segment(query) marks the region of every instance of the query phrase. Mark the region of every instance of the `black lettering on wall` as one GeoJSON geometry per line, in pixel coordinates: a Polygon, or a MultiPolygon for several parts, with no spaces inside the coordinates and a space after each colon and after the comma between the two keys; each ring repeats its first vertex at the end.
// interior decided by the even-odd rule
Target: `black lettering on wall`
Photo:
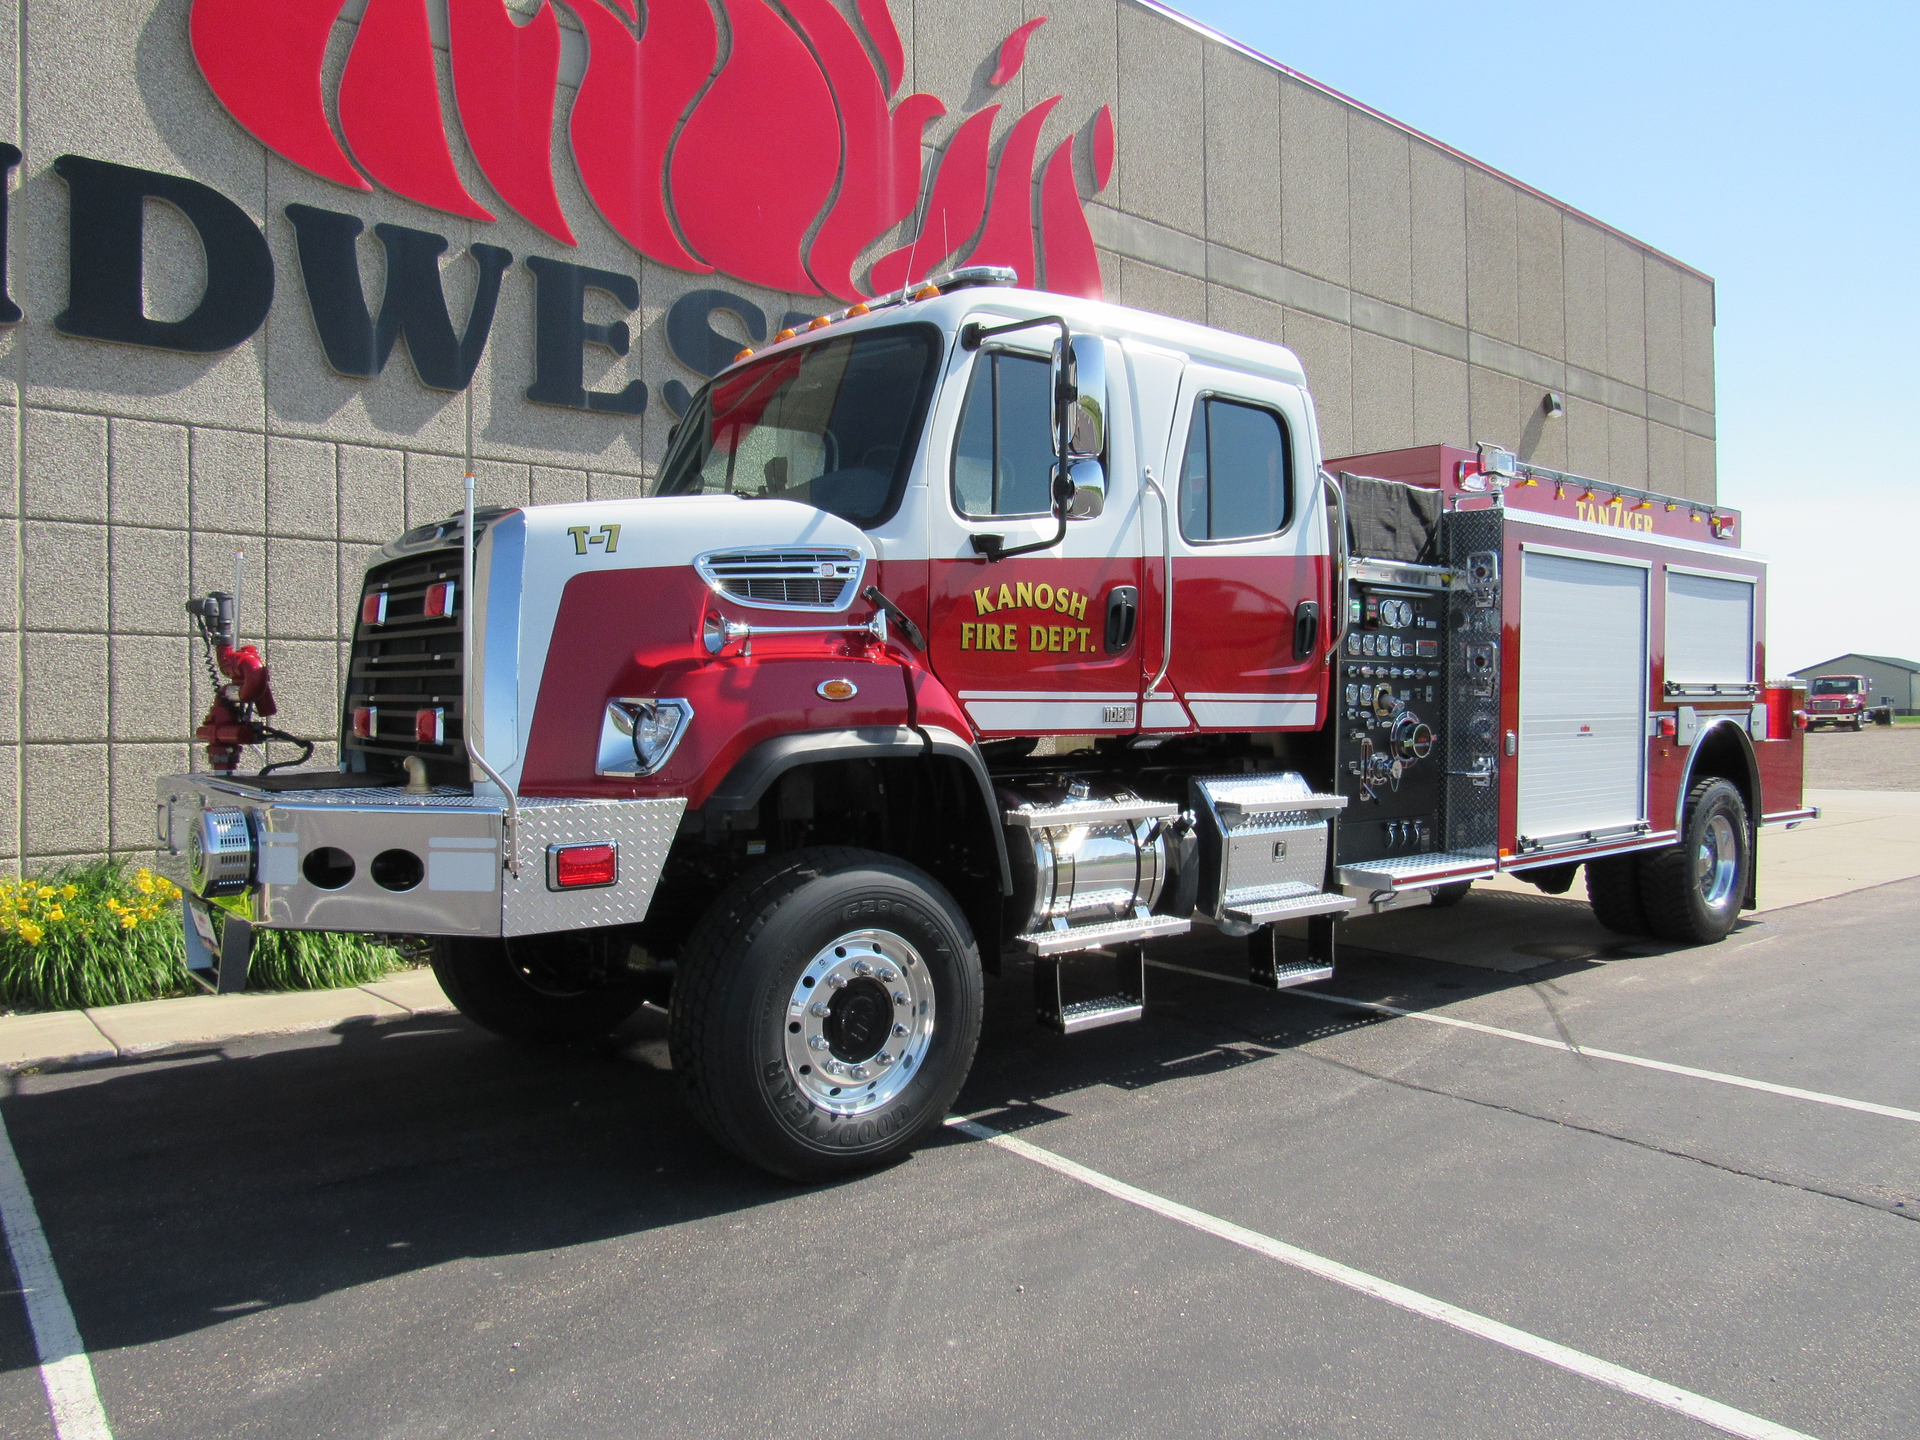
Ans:
{"type": "Polygon", "coordinates": [[[70,187],[68,304],[53,322],[56,330],[69,335],[192,353],[211,353],[232,348],[254,335],[267,316],[274,294],[274,267],[265,235],[237,205],[214,189],[193,180],[68,154],[57,157],[52,168],[70,187]],[[150,197],[171,204],[193,224],[205,253],[207,283],[196,309],[179,321],[157,321],[145,315],[143,263],[144,204],[150,197]]]}
{"type": "Polygon", "coordinates": [[[601,325],[584,321],[585,291],[595,288],[611,296],[630,312],[639,306],[638,283],[628,275],[537,257],[528,257],[524,263],[536,278],[535,345],[535,382],[524,391],[529,401],[609,413],[640,415],[646,410],[647,389],[643,381],[635,379],[619,392],[588,391],[584,387],[584,345],[597,344],[625,357],[630,347],[629,329],[623,320],[601,325]]]}
{"type": "MultiPolygon", "coordinates": [[[[738,318],[754,344],[765,343],[768,322],[761,308],[746,298],[721,289],[700,289],[687,292],[669,308],[664,327],[669,350],[683,365],[708,379],[728,366],[740,348],[738,341],[712,328],[711,317],[717,312],[727,312],[738,318]]],[[[684,384],[673,378],[662,386],[663,397],[675,417],[684,416],[692,398],[684,384]]]]}
{"type": "Polygon", "coordinates": [[[14,324],[22,318],[22,311],[11,298],[7,284],[7,264],[9,228],[7,180],[11,172],[21,161],[22,152],[14,145],[0,141],[0,324],[14,324]]]}
{"type": "Polygon", "coordinates": [[[513,260],[509,250],[479,243],[468,250],[479,271],[464,331],[456,337],[441,280],[439,258],[448,247],[444,236],[382,222],[374,230],[386,254],[386,282],[377,320],[370,316],[361,282],[355,242],[365,226],[354,216],[292,203],[284,210],[296,231],[302,273],[310,308],[329,364],[338,374],[371,379],[381,374],[398,338],[404,334],[412,366],[423,384],[440,390],[463,391],[470,383],[485,346],[495,314],[502,275],[513,260]]]}

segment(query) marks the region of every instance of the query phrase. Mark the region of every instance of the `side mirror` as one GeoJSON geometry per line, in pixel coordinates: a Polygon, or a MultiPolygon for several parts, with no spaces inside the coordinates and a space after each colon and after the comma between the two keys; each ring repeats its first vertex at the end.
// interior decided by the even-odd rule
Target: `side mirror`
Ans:
{"type": "Polygon", "coordinates": [[[1072,462],[1069,470],[1072,492],[1068,505],[1068,518],[1073,519],[1090,519],[1099,517],[1103,513],[1106,490],[1106,481],[1102,465],[1098,460],[1080,459],[1072,462]]]}
{"type": "Polygon", "coordinates": [[[1103,341],[1096,335],[1077,335],[1065,347],[1057,341],[1054,348],[1054,391],[1056,399],[1056,423],[1067,435],[1069,456],[1073,459],[1097,459],[1104,453],[1107,399],[1106,355],[1103,341]]]}

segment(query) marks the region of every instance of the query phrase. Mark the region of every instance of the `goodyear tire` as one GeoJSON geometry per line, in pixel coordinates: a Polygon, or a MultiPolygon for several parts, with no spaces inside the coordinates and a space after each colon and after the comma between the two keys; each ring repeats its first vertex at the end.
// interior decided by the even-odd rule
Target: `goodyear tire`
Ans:
{"type": "Polygon", "coordinates": [[[1622,935],[1643,936],[1651,933],[1641,890],[1640,857],[1634,854],[1591,860],[1585,863],[1587,893],[1595,918],[1606,928],[1622,935]]]}
{"type": "Polygon", "coordinates": [[[782,857],[739,879],[701,920],[681,951],[671,1011],[670,1051],[692,1112],[719,1142],[748,1162],[787,1178],[806,1180],[870,1168],[904,1157],[940,1126],[971,1065],[981,1021],[983,989],[978,951],[958,906],[935,879],[905,862],[862,850],[816,847],[782,857]]]}
{"type": "Polygon", "coordinates": [[[435,938],[431,964],[440,986],[457,1009],[478,1026],[504,1038],[536,1044],[556,1044],[596,1039],[613,1031],[637,1009],[645,997],[644,983],[636,978],[607,979],[606,947],[616,947],[623,962],[627,942],[599,931],[517,938],[435,938]]]}
{"type": "Polygon", "coordinates": [[[1641,856],[1640,884],[1650,929],[1657,937],[1678,943],[1699,944],[1717,942],[1732,929],[1744,901],[1753,862],[1751,833],[1741,793],[1730,781],[1716,778],[1699,781],[1688,794],[1681,844],[1641,856]]]}

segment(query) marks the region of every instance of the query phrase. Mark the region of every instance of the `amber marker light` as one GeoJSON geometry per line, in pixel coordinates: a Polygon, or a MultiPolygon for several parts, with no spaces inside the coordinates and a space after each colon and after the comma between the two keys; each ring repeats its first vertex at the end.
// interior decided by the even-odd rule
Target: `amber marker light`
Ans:
{"type": "Polygon", "coordinates": [[[1593,490],[1589,489],[1576,498],[1580,502],[1590,502],[1596,499],[1596,495],[1593,490]]]}
{"type": "Polygon", "coordinates": [[[828,327],[834,322],[830,317],[823,315],[817,317],[808,324],[808,330],[813,331],[828,327]]]}
{"type": "Polygon", "coordinates": [[[732,363],[737,364],[753,356],[755,352],[752,347],[746,347],[739,351],[733,358],[732,363]]]}
{"type": "Polygon", "coordinates": [[[784,328],[774,336],[774,342],[777,343],[783,342],[794,338],[798,332],[792,328],[784,328]]]}
{"type": "Polygon", "coordinates": [[[1631,508],[1637,511],[1649,510],[1653,508],[1650,500],[1643,499],[1631,508]]]}
{"type": "Polygon", "coordinates": [[[931,284],[925,284],[912,295],[915,301],[937,298],[942,294],[938,286],[931,284]]]}
{"type": "Polygon", "coordinates": [[[845,312],[847,318],[855,318],[871,314],[871,309],[866,303],[856,303],[845,312]]]}

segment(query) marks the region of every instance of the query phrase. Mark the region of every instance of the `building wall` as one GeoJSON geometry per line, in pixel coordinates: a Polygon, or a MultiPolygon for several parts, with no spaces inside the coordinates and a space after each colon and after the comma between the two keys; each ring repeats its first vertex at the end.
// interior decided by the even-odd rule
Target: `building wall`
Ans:
{"type": "MultiPolygon", "coordinates": [[[[757,304],[771,321],[833,304],[644,261],[597,216],[568,158],[565,118],[586,57],[579,25],[563,8],[563,88],[553,136],[559,199],[580,243],[570,252],[499,204],[461,140],[443,49],[437,52],[445,124],[464,184],[501,219],[477,224],[377,190],[352,192],[279,159],[231,119],[202,78],[187,42],[191,0],[6,1],[0,41],[0,115],[25,157],[10,177],[9,289],[26,316],[0,332],[0,567],[0,785],[0,864],[135,851],[151,844],[152,777],[195,762],[186,738],[208,702],[207,678],[180,606],[186,596],[240,579],[242,630],[268,653],[287,729],[324,738],[336,728],[343,648],[360,572],[386,538],[457,508],[469,444],[482,500],[521,503],[643,494],[672,424],[660,387],[701,378],[669,355],[661,317],[691,287],[720,286],[757,304]],[[50,168],[66,152],[193,178],[233,199],[267,234],[278,274],[272,313],[251,340],[213,356],[70,338],[53,325],[68,299],[68,187],[50,168]],[[383,259],[371,228],[382,220],[446,236],[444,280],[453,314],[464,315],[474,272],[464,247],[484,241],[513,251],[487,349],[466,392],[425,388],[401,346],[377,380],[336,375],[319,347],[284,206],[294,201],[353,214],[368,225],[358,250],[366,293],[380,295],[383,259]],[[558,257],[634,276],[641,292],[629,356],[589,355],[587,385],[607,390],[644,377],[654,394],[644,417],[600,415],[530,403],[533,303],[527,255],[558,257]]],[[[1017,79],[990,84],[1001,41],[1037,8],[1024,0],[891,0],[906,49],[906,86],[942,97],[949,113],[925,132],[930,162],[966,115],[999,102],[996,132],[1056,93],[1039,154],[1074,136],[1081,194],[1092,194],[1091,124],[1110,104],[1119,142],[1112,180],[1088,208],[1108,298],[1286,343],[1305,361],[1330,455],[1441,441],[1502,443],[1539,462],[1709,500],[1714,496],[1712,286],[1705,278],[1134,0],[1049,3],[1017,79]],[[1568,395],[1565,420],[1545,420],[1538,404],[1548,388],[1568,395]]],[[[191,227],[168,205],[148,204],[145,280],[149,316],[179,319],[200,295],[205,265],[191,227]]],[[[348,0],[327,52],[327,93],[337,85],[365,0],[348,0]]],[[[605,297],[590,301],[589,320],[622,318],[605,297]]],[[[444,48],[445,0],[428,0],[444,48]]],[[[909,242],[904,225],[868,255],[909,242]]]]}

